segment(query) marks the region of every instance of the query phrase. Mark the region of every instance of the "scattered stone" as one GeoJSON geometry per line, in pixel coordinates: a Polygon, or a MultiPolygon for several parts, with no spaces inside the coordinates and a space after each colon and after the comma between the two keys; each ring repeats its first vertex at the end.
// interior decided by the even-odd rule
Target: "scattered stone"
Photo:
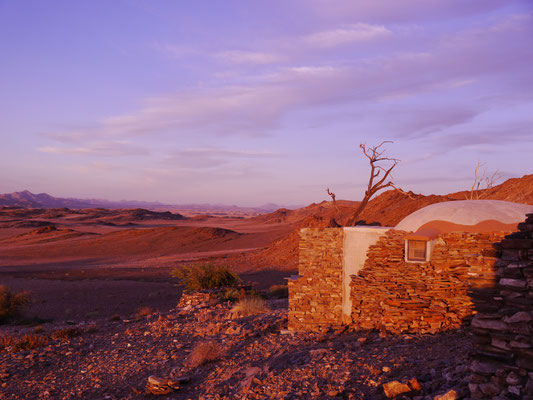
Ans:
{"type": "Polygon", "coordinates": [[[383,384],[383,389],[385,394],[387,398],[393,398],[400,395],[411,395],[415,394],[421,390],[421,387],[416,378],[412,378],[414,379],[409,380],[408,384],[403,383],[396,381],[394,381],[383,384]]]}
{"type": "Polygon", "coordinates": [[[153,376],[149,376],[147,383],[146,388],[147,393],[155,395],[166,395],[171,393],[176,390],[180,390],[180,382],[176,381],[170,379],[157,377],[152,375],[153,376]]]}
{"type": "MultiPolygon", "coordinates": [[[[219,304],[213,308],[200,308],[185,312],[180,308],[125,325],[97,319],[98,332],[87,336],[83,335],[68,343],[49,341],[45,346],[29,351],[14,352],[0,349],[0,373],[9,373],[9,377],[0,379],[0,398],[27,398],[30,390],[40,396],[46,389],[52,394],[47,398],[141,398],[145,396],[215,399],[218,393],[221,399],[247,398],[251,400],[277,398],[309,399],[314,398],[376,399],[385,397],[382,386],[386,371],[409,387],[409,397],[417,394],[415,381],[407,382],[415,375],[421,383],[420,400],[433,400],[433,393],[444,393],[449,388],[468,384],[460,379],[466,374],[458,368],[466,362],[470,340],[462,331],[453,331],[436,336],[413,335],[409,340],[395,334],[380,338],[378,332],[345,332],[338,336],[331,331],[322,334],[293,332],[284,336],[280,330],[287,325],[287,306],[285,302],[281,307],[272,307],[269,313],[230,321],[224,319],[231,306],[219,304]],[[229,351],[214,362],[192,369],[187,362],[195,345],[205,341],[212,341],[229,351]],[[231,326],[247,334],[228,336],[225,332],[231,326]],[[212,315],[215,321],[198,322],[199,313],[212,315]],[[142,370],[151,370],[154,374],[149,380],[142,370]],[[186,385],[190,377],[194,384],[186,385]],[[66,351],[72,355],[64,358],[66,351]]],[[[24,327],[7,327],[21,333],[34,328],[24,327]]]]}
{"type": "Polygon", "coordinates": [[[456,391],[452,389],[453,390],[450,390],[444,394],[435,396],[434,399],[435,400],[455,400],[459,399],[459,396],[457,392],[456,391]]]}

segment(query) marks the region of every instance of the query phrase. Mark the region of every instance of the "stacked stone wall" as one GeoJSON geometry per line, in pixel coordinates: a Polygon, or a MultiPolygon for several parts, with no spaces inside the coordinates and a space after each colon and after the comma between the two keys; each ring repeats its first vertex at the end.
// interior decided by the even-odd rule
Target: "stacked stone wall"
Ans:
{"type": "Polygon", "coordinates": [[[470,387],[472,398],[479,399],[533,399],[533,214],[528,214],[526,221],[518,226],[519,231],[508,236],[501,243],[502,255],[497,264],[497,283],[495,287],[496,293],[492,297],[490,303],[485,306],[483,311],[476,314],[472,322],[472,331],[475,349],[473,353],[471,365],[470,387]]]}
{"type": "Polygon", "coordinates": [[[325,327],[333,327],[340,326],[342,322],[342,282],[343,260],[343,230],[338,228],[308,228],[300,230],[299,257],[299,278],[295,280],[289,280],[289,329],[296,330],[319,330],[325,327]]]}
{"type": "Polygon", "coordinates": [[[418,333],[430,333],[457,328],[468,322],[474,311],[474,302],[471,296],[477,289],[494,287],[495,277],[494,267],[499,253],[498,243],[504,237],[504,233],[456,233],[444,234],[437,239],[430,263],[413,263],[404,261],[405,232],[391,230],[374,245],[370,246],[364,268],[351,280],[352,324],[361,329],[377,329],[395,333],[409,332],[418,333]]]}

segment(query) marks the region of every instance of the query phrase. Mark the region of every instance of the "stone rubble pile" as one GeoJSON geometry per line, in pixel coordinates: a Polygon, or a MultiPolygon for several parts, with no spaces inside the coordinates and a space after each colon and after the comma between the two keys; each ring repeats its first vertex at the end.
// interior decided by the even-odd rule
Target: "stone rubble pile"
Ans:
{"type": "Polygon", "coordinates": [[[209,291],[205,290],[207,291],[185,292],[183,293],[178,304],[178,307],[182,308],[187,306],[194,307],[201,305],[208,305],[211,301],[215,301],[217,298],[217,292],[209,291]]]}

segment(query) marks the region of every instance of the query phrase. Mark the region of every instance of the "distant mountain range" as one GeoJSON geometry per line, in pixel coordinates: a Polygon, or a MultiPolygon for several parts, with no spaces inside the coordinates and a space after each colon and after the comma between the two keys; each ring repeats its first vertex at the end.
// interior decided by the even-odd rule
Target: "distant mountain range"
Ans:
{"type": "Polygon", "coordinates": [[[129,208],[144,208],[152,210],[186,210],[201,213],[235,213],[260,214],[274,211],[283,207],[279,205],[271,203],[256,207],[244,207],[233,205],[207,204],[184,204],[180,205],[170,204],[165,204],[158,202],[130,201],[125,200],[121,201],[112,201],[101,199],[87,199],[65,198],[55,197],[45,193],[35,194],[25,189],[25,191],[6,194],[0,194],[0,206],[6,206],[28,208],[69,208],[73,209],[94,208],[106,208],[110,209],[129,208]]]}

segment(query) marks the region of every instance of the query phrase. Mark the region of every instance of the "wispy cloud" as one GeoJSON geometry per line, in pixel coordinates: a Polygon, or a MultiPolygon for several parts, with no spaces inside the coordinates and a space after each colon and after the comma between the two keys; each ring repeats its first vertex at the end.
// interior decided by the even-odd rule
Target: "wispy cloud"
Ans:
{"type": "Polygon", "coordinates": [[[37,151],[45,153],[65,154],[74,155],[118,156],[148,155],[149,151],[145,148],[127,141],[111,141],[107,142],[93,142],[83,146],[68,147],[64,146],[48,146],[38,147],[37,151]]]}
{"type": "Polygon", "coordinates": [[[322,47],[334,47],[349,44],[368,41],[391,34],[393,33],[383,25],[375,25],[364,23],[359,23],[332,30],[317,32],[304,37],[304,42],[313,46],[322,47]]]}
{"type": "Polygon", "coordinates": [[[339,19],[356,18],[360,20],[366,20],[390,22],[405,22],[447,19],[462,17],[486,13],[513,4],[527,4],[528,0],[471,0],[467,1],[461,0],[404,0],[400,1],[380,0],[367,1],[337,0],[332,4],[331,0],[300,0],[306,7],[322,17],[339,19]]]}
{"type": "Polygon", "coordinates": [[[529,149],[529,144],[533,142],[533,132],[531,128],[533,123],[533,119],[527,121],[517,122],[503,126],[496,126],[483,128],[479,127],[466,131],[462,130],[444,135],[439,135],[431,139],[432,143],[439,146],[443,151],[455,150],[466,147],[477,148],[482,150],[488,146],[492,147],[497,146],[496,151],[500,152],[502,147],[506,147],[506,144],[512,145],[515,143],[520,142],[524,144],[524,149],[529,149]]]}
{"type": "Polygon", "coordinates": [[[175,164],[184,167],[197,169],[198,168],[214,168],[225,164],[229,164],[235,161],[242,160],[250,160],[264,158],[270,158],[275,156],[275,154],[271,152],[262,152],[243,150],[237,150],[217,148],[191,148],[193,149],[177,150],[172,152],[165,158],[165,162],[175,164]]]}
{"type": "Polygon", "coordinates": [[[234,50],[230,51],[226,51],[217,53],[215,55],[216,58],[229,63],[242,64],[273,64],[282,62],[286,61],[286,57],[279,54],[259,52],[247,51],[234,50]]]}
{"type": "MultiPolygon", "coordinates": [[[[533,48],[523,43],[523,33],[530,23],[526,17],[514,18],[512,23],[499,21],[481,30],[466,30],[443,38],[435,43],[429,51],[403,52],[360,60],[276,67],[263,75],[250,74],[235,79],[234,83],[191,90],[148,99],[139,111],[111,117],[90,129],[81,129],[74,132],[79,137],[85,131],[88,137],[134,137],[140,135],[156,135],[162,133],[175,136],[193,135],[243,135],[249,137],[265,135],[280,126],[287,115],[296,110],[347,103],[363,105],[378,101],[391,102],[399,98],[406,99],[430,93],[446,93],[500,74],[505,74],[500,90],[515,91],[514,84],[524,89],[533,87],[529,66],[533,61],[533,48]]],[[[431,115],[421,115],[420,109],[412,108],[411,114],[397,119],[398,124],[394,129],[400,135],[408,131],[425,133],[437,131],[471,120],[487,106],[477,100],[475,108],[458,103],[456,98],[446,108],[433,110],[431,115]]],[[[323,45],[332,45],[384,33],[387,29],[369,25],[356,25],[357,29],[317,34],[315,40],[323,45]]],[[[52,152],[92,152],[96,148],[83,146],[70,149],[52,147],[40,150],[52,152]]],[[[240,56],[261,59],[260,52],[255,55],[236,53],[240,56]]],[[[447,102],[444,94],[439,107],[447,102]]]]}

